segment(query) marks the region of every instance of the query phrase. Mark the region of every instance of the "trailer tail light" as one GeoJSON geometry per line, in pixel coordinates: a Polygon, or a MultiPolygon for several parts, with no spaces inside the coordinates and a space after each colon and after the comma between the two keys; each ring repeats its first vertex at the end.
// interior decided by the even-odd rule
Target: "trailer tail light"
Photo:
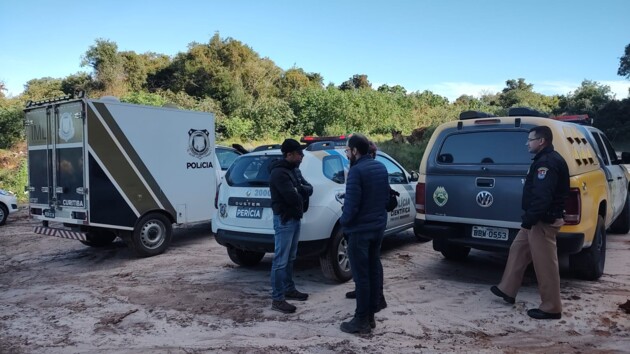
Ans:
{"type": "Polygon", "coordinates": [[[416,186],[416,196],[415,194],[416,202],[416,209],[418,213],[426,214],[426,202],[425,183],[418,183],[416,186]]]}
{"type": "Polygon", "coordinates": [[[219,185],[217,187],[215,195],[214,204],[215,209],[218,209],[218,205],[219,191],[222,183],[219,183],[219,185]]]}
{"type": "Polygon", "coordinates": [[[581,199],[580,192],[579,188],[570,188],[569,195],[565,203],[565,211],[564,220],[566,225],[576,225],[580,223],[581,219],[581,199]]]}

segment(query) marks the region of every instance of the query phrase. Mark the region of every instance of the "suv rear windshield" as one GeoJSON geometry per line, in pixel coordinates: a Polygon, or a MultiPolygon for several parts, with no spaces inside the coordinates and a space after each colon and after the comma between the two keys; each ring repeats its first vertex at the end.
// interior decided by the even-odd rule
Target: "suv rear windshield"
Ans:
{"type": "Polygon", "coordinates": [[[528,131],[485,131],[481,132],[459,133],[447,136],[438,154],[437,159],[438,163],[445,164],[530,164],[533,155],[528,152],[526,145],[528,135],[528,131]]]}
{"type": "Polygon", "coordinates": [[[259,155],[255,156],[242,156],[233,163],[226,174],[225,178],[228,185],[238,187],[267,186],[269,185],[269,172],[268,167],[272,161],[282,158],[282,155],[259,155]]]}

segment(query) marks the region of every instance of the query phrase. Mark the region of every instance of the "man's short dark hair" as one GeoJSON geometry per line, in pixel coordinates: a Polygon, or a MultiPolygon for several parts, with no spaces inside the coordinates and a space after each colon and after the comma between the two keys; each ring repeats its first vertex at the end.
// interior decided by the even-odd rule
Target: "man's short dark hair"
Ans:
{"type": "Polygon", "coordinates": [[[551,130],[549,127],[545,126],[537,126],[535,127],[530,129],[529,132],[534,132],[537,138],[544,138],[545,140],[548,144],[552,144],[553,139],[553,135],[551,130]]]}
{"type": "Polygon", "coordinates": [[[369,147],[369,141],[364,135],[360,134],[353,134],[348,141],[348,147],[352,148],[356,148],[361,155],[365,155],[368,153],[369,147]]]}

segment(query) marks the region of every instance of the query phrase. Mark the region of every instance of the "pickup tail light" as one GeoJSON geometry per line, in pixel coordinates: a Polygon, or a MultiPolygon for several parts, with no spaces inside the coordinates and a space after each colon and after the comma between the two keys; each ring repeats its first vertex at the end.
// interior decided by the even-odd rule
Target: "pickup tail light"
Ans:
{"type": "Polygon", "coordinates": [[[426,191],[425,183],[418,183],[416,186],[416,193],[415,197],[416,201],[416,209],[418,213],[426,214],[426,196],[425,189],[426,191]]]}
{"type": "Polygon", "coordinates": [[[565,211],[564,220],[566,225],[576,225],[580,223],[581,219],[581,199],[580,192],[579,188],[571,188],[569,192],[569,196],[565,202],[565,211]]]}

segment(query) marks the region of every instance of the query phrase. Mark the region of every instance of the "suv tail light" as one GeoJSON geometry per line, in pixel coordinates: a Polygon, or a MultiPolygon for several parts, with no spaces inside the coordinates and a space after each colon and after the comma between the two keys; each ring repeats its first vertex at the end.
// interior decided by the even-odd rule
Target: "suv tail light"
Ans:
{"type": "Polygon", "coordinates": [[[564,218],[565,224],[570,225],[576,225],[580,223],[581,219],[581,201],[580,192],[579,188],[571,188],[567,199],[565,203],[565,213],[564,218]]]}
{"type": "Polygon", "coordinates": [[[215,209],[218,209],[218,204],[219,192],[221,185],[221,183],[219,183],[219,185],[217,187],[214,201],[214,205],[215,209]]]}
{"type": "Polygon", "coordinates": [[[425,187],[425,183],[418,183],[416,186],[416,193],[415,197],[416,201],[416,209],[418,213],[422,213],[425,214],[426,212],[426,198],[425,187]]]}

